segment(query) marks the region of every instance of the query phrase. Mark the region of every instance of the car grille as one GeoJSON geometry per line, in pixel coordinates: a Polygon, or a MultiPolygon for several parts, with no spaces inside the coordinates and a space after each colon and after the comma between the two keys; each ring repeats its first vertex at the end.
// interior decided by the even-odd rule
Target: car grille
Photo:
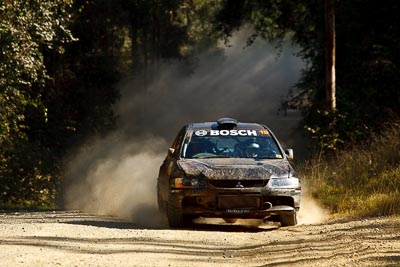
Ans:
{"type": "Polygon", "coordinates": [[[264,187],[268,182],[268,180],[261,180],[257,179],[259,180],[209,180],[209,183],[215,187],[220,188],[239,188],[258,187],[264,187]]]}
{"type": "Polygon", "coordinates": [[[257,209],[260,207],[261,199],[260,197],[252,195],[223,195],[218,197],[218,208],[221,209],[257,209]]]}

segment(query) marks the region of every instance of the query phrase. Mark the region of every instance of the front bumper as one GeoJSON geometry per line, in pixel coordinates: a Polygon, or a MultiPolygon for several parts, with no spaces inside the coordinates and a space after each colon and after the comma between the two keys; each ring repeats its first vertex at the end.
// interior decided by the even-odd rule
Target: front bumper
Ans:
{"type": "Polygon", "coordinates": [[[188,214],[206,217],[239,218],[249,218],[262,219],[270,216],[287,214],[292,213],[298,210],[300,206],[301,194],[301,190],[279,188],[273,189],[265,187],[255,188],[218,188],[212,187],[205,189],[187,189],[171,190],[177,205],[181,207],[183,214],[188,214]]]}

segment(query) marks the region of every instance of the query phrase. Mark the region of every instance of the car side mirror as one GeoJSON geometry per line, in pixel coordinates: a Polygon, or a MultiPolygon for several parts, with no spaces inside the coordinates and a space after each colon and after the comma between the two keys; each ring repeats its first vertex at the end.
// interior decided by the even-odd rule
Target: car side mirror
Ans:
{"type": "Polygon", "coordinates": [[[285,153],[288,159],[293,159],[294,158],[293,149],[287,149],[286,148],[285,153]]]}
{"type": "Polygon", "coordinates": [[[173,156],[175,152],[175,149],[173,148],[169,148],[168,151],[169,156],[173,156]]]}

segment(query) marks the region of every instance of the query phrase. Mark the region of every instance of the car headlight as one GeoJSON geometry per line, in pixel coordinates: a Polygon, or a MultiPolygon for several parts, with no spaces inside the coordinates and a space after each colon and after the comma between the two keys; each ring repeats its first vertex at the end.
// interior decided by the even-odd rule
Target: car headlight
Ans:
{"type": "Polygon", "coordinates": [[[178,189],[185,188],[196,188],[194,189],[203,188],[207,188],[207,184],[205,180],[204,179],[194,178],[182,178],[178,177],[180,178],[175,178],[171,179],[171,187],[174,188],[180,188],[178,189]]]}
{"type": "Polygon", "coordinates": [[[271,178],[267,186],[269,187],[280,188],[287,188],[300,189],[301,187],[300,180],[297,178],[292,177],[290,178],[271,178]]]}

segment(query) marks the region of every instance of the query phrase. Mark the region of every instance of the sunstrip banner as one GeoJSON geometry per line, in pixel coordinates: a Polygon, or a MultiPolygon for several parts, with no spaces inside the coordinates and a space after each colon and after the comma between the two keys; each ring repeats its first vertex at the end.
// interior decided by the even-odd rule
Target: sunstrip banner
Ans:
{"type": "Polygon", "coordinates": [[[235,129],[231,130],[198,130],[193,133],[197,136],[258,136],[259,132],[260,133],[264,135],[266,134],[265,131],[263,130],[259,131],[255,130],[238,130],[235,129]],[[265,132],[261,132],[261,131],[263,131],[265,132]]]}

